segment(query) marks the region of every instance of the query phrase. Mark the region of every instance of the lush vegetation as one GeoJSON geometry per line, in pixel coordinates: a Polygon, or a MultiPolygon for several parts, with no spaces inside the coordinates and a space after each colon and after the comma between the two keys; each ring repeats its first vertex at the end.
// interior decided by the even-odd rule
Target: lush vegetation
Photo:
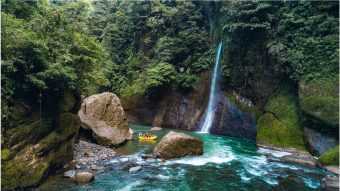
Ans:
{"type": "Polygon", "coordinates": [[[335,147],[330,149],[323,154],[319,159],[320,162],[326,164],[340,165],[339,164],[339,145],[335,146],[335,147]]]}
{"type": "MultiPolygon", "coordinates": [[[[223,84],[229,88],[265,93],[269,83],[285,81],[289,81],[293,84],[327,84],[327,88],[338,86],[338,28],[339,2],[293,1],[289,2],[279,1],[268,2],[262,1],[229,1],[219,2],[175,1],[116,1],[112,0],[92,1],[73,0],[67,1],[12,1],[2,0],[1,62],[2,74],[2,117],[6,117],[15,100],[26,99],[36,104],[47,95],[56,95],[69,89],[85,96],[102,91],[111,91],[123,97],[143,96],[153,99],[170,91],[187,92],[198,86],[200,73],[211,69],[214,58],[216,41],[223,41],[223,84]]],[[[298,89],[294,86],[293,90],[282,97],[272,98],[273,102],[258,102],[258,98],[252,94],[246,95],[255,103],[257,114],[260,110],[272,113],[265,116],[277,126],[298,129],[300,121],[298,113],[300,103],[305,113],[313,115],[322,109],[321,119],[333,126],[338,126],[338,93],[333,91],[329,95],[319,94],[302,97],[298,101],[294,92],[298,89]],[[334,115],[328,115],[331,111],[334,115]]],[[[300,138],[293,145],[302,148],[300,138]]],[[[263,117],[259,124],[266,121],[263,117]]]]}
{"type": "Polygon", "coordinates": [[[224,75],[229,78],[231,83],[239,84],[244,83],[252,79],[266,79],[266,71],[277,76],[288,77],[295,81],[304,80],[308,82],[313,81],[326,80],[335,76],[338,80],[338,47],[339,35],[338,14],[339,6],[338,2],[317,2],[307,1],[281,2],[258,2],[250,1],[246,2],[228,1],[223,4],[221,13],[222,17],[219,22],[223,31],[222,36],[227,45],[228,49],[227,53],[229,57],[224,68],[224,75]]]}

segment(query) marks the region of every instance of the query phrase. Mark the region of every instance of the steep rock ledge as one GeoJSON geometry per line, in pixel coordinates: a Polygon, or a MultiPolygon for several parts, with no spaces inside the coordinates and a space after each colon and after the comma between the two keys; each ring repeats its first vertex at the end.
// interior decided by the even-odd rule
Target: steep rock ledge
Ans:
{"type": "Polygon", "coordinates": [[[21,112],[14,108],[13,117],[10,119],[21,119],[12,122],[8,129],[4,135],[4,143],[2,147],[2,177],[1,181],[3,190],[17,190],[38,185],[46,176],[62,166],[72,159],[75,141],[80,123],[78,116],[74,112],[78,109],[77,98],[72,92],[65,91],[59,99],[51,105],[46,106],[41,113],[53,113],[45,108],[55,109],[55,115],[44,115],[40,118],[36,111],[32,111],[28,110],[30,104],[22,103],[16,103],[22,105],[26,105],[26,110],[21,107],[21,112]]]}

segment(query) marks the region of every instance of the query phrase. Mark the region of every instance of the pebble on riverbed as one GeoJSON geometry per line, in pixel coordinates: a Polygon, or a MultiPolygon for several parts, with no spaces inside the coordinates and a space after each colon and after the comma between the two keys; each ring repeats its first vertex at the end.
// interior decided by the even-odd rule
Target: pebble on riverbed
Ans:
{"type": "Polygon", "coordinates": [[[78,141],[80,142],[75,145],[74,157],[73,161],[76,165],[75,164],[76,169],[86,169],[99,170],[103,169],[103,167],[99,165],[94,165],[100,163],[100,161],[106,160],[110,160],[116,156],[116,152],[112,149],[107,147],[91,143],[83,141],[78,141]]]}

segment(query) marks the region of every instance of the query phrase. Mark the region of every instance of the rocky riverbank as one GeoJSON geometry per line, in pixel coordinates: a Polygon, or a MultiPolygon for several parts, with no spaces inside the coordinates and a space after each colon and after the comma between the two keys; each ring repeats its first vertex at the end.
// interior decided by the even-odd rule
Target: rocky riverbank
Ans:
{"type": "Polygon", "coordinates": [[[75,165],[76,170],[77,169],[84,170],[98,170],[102,168],[101,164],[103,161],[112,159],[117,156],[116,152],[112,149],[111,148],[83,141],[78,141],[80,142],[75,145],[74,157],[72,161],[75,165]]]}

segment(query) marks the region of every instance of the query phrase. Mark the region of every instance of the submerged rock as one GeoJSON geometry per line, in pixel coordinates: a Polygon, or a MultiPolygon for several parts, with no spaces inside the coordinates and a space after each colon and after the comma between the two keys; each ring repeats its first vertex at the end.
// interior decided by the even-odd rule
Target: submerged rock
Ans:
{"type": "Polygon", "coordinates": [[[75,182],[80,183],[87,183],[93,181],[95,178],[93,174],[89,172],[77,172],[75,175],[75,182]]]}
{"type": "Polygon", "coordinates": [[[203,143],[200,139],[187,135],[183,133],[179,133],[172,131],[171,131],[167,134],[166,134],[156,146],[153,151],[153,155],[156,157],[164,159],[168,159],[182,157],[186,156],[199,155],[203,154],[203,143]]]}
{"type": "Polygon", "coordinates": [[[84,129],[88,129],[92,130],[93,136],[99,144],[110,146],[112,145],[115,146],[119,145],[123,143],[127,140],[131,138],[131,133],[128,127],[128,120],[121,105],[119,98],[115,94],[107,92],[104,93],[93,95],[89,97],[85,98],[78,113],[81,120],[81,125],[84,129]]]}
{"type": "Polygon", "coordinates": [[[142,170],[142,166],[136,166],[131,168],[130,167],[129,172],[133,174],[138,172],[138,171],[142,170]]]}

